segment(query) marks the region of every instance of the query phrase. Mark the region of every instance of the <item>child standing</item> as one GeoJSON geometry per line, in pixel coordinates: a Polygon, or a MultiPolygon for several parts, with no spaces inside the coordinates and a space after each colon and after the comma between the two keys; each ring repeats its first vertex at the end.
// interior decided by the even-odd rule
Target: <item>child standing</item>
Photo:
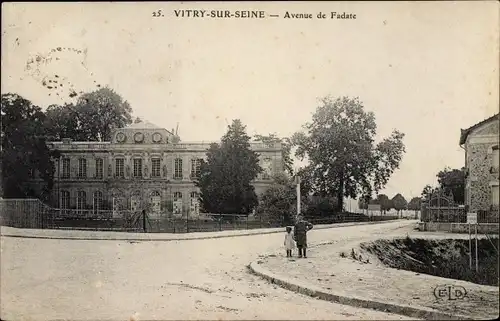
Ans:
{"type": "Polygon", "coordinates": [[[303,258],[301,257],[307,258],[306,250],[307,248],[307,232],[313,228],[312,224],[306,221],[300,216],[299,216],[295,225],[294,230],[294,239],[296,240],[298,251],[298,258],[303,258]]]}
{"type": "Polygon", "coordinates": [[[287,257],[292,257],[292,251],[295,245],[295,244],[292,232],[292,228],[290,227],[286,227],[286,231],[284,243],[285,249],[286,249],[287,257]]]}

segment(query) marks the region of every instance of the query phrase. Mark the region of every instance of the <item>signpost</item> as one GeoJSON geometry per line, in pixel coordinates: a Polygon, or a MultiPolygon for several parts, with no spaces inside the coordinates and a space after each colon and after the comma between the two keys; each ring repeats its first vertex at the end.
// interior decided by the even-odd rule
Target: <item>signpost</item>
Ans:
{"type": "Polygon", "coordinates": [[[474,224],[475,228],[475,268],[477,273],[478,271],[478,248],[477,227],[477,213],[467,213],[467,220],[469,232],[469,255],[470,269],[472,269],[472,254],[471,233],[471,224],[474,224]]]}

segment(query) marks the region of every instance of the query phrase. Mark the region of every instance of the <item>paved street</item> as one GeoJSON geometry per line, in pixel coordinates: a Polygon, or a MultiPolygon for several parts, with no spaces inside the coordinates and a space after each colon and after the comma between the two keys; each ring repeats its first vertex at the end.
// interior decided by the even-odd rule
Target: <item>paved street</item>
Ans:
{"type": "MultiPolygon", "coordinates": [[[[336,304],[315,299],[282,289],[248,273],[246,265],[260,255],[276,254],[282,255],[283,234],[268,234],[216,239],[160,242],[101,241],[30,239],[1,237],[1,318],[11,320],[28,319],[94,319],[123,320],[133,318],[140,320],[151,319],[366,319],[407,319],[401,316],[336,304]]],[[[335,241],[341,246],[354,242],[390,235],[403,235],[414,226],[415,221],[400,221],[388,223],[356,226],[310,231],[309,236],[309,245],[335,241]]],[[[309,254],[313,259],[315,250],[311,247],[309,254]]]]}

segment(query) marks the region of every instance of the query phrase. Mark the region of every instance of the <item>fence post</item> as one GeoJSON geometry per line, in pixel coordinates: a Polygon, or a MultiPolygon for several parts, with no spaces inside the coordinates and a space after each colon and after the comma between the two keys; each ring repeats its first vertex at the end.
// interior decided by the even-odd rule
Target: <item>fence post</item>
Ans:
{"type": "Polygon", "coordinates": [[[219,231],[222,231],[222,216],[223,215],[219,214],[219,231]]]}

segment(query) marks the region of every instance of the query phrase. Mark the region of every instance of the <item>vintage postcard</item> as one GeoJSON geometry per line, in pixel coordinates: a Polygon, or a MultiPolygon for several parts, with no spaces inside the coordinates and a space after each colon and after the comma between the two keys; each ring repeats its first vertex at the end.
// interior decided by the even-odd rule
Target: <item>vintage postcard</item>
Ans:
{"type": "Polygon", "coordinates": [[[2,3],[0,194],[0,319],[7,320],[380,320],[494,319],[499,316],[499,5],[497,1],[313,2],[171,2],[84,2],[2,3]]]}

